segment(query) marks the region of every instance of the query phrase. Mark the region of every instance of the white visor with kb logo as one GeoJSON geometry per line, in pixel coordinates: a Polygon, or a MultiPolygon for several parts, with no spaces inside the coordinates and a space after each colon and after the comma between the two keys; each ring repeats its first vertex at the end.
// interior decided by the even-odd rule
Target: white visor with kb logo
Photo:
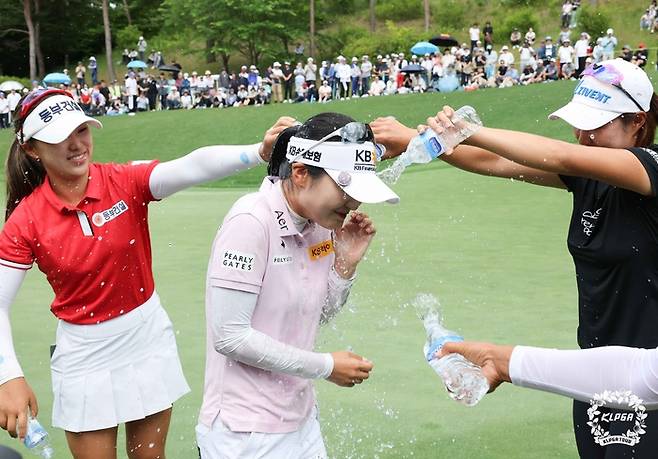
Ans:
{"type": "Polygon", "coordinates": [[[286,156],[288,160],[322,168],[334,181],[341,188],[352,198],[363,203],[376,203],[387,202],[393,204],[399,203],[399,198],[376,174],[376,164],[377,160],[375,146],[373,142],[356,143],[334,142],[323,142],[319,144],[317,140],[304,139],[292,136],[289,142],[286,156]]]}

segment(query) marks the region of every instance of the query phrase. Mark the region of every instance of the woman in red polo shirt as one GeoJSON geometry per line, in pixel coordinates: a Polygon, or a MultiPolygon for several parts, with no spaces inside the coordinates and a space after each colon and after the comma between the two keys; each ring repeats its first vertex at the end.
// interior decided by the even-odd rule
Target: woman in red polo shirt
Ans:
{"type": "Polygon", "coordinates": [[[34,262],[44,272],[56,296],[50,310],[58,317],[57,346],[51,361],[53,389],[53,426],[65,429],[70,451],[75,458],[116,458],[117,425],[125,423],[129,458],[163,457],[173,402],[189,391],[178,357],[172,326],[154,288],[148,220],[148,203],[195,184],[218,179],[266,161],[278,133],[295,122],[290,118],[282,118],[266,133],[263,144],[203,147],[179,159],[163,163],[155,161],[126,164],[100,164],[92,162],[93,142],[89,125],[101,126],[100,122],[85,115],[67,91],[41,88],[27,95],[16,109],[16,137],[7,159],[7,199],[6,222],[0,234],[0,426],[14,436],[24,437],[28,412],[35,417],[38,411],[35,395],[26,381],[13,349],[8,310],[28,270],[34,262]]]}

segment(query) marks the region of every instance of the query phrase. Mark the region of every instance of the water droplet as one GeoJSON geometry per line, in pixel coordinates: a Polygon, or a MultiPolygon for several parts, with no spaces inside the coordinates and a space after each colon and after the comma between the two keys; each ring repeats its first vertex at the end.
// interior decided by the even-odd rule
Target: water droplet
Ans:
{"type": "Polygon", "coordinates": [[[595,139],[595,135],[592,133],[590,133],[589,138],[590,140],[594,140],[595,139]]]}
{"type": "Polygon", "coordinates": [[[131,246],[132,245],[135,243],[135,239],[131,239],[129,242],[131,246]]]}

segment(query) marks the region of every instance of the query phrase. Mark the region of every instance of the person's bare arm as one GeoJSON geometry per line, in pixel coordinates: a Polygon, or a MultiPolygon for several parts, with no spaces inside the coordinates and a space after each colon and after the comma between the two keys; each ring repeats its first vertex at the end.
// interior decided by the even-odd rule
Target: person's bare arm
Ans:
{"type": "MultiPolygon", "coordinates": [[[[512,178],[539,185],[561,188],[566,188],[556,173],[550,173],[516,163],[484,149],[465,145],[461,145],[439,157],[444,161],[463,170],[483,175],[505,178],[512,178]]],[[[377,142],[386,146],[386,154],[384,159],[394,158],[406,150],[408,144],[414,136],[418,135],[418,130],[407,127],[393,117],[377,118],[370,124],[377,142]]]]}

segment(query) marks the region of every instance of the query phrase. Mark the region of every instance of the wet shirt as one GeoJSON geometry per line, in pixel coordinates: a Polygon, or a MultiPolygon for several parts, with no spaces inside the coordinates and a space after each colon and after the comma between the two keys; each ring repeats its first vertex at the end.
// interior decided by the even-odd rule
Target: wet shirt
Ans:
{"type": "Polygon", "coordinates": [[[147,217],[147,204],[154,200],[149,187],[150,174],[158,161],[145,163],[123,164],[90,164],[89,180],[85,196],[76,206],[65,205],[56,195],[47,179],[18,205],[0,232],[0,264],[17,269],[30,269],[35,262],[46,277],[56,295],[50,309],[57,318],[76,324],[95,324],[124,314],[144,303],[151,297],[154,289],[151,261],[151,248],[147,217]]]}
{"type": "MultiPolygon", "coordinates": [[[[265,178],[259,192],[242,197],[227,214],[214,242],[207,272],[207,289],[218,287],[257,294],[258,298],[252,318],[252,328],[286,344],[305,350],[313,350],[322,310],[326,298],[329,272],[334,260],[331,231],[311,222],[300,233],[295,227],[280,186],[270,178],[265,178]]],[[[259,369],[229,358],[217,352],[213,344],[217,338],[208,326],[205,385],[199,422],[210,427],[218,415],[229,429],[236,432],[286,433],[296,431],[308,417],[315,402],[312,380],[259,369]]],[[[206,307],[209,318],[212,304],[207,293],[206,307]]],[[[230,303],[221,307],[230,308],[230,303]]]]}
{"type": "Polygon", "coordinates": [[[658,146],[654,145],[650,148],[635,148],[629,149],[640,161],[646,170],[651,182],[654,196],[645,196],[595,180],[578,177],[561,176],[562,180],[573,195],[573,209],[568,236],[568,248],[574,260],[578,287],[579,311],[578,342],[581,348],[617,345],[650,348],[658,346],[658,229],[658,199],[655,195],[658,188],[658,146]]]}

